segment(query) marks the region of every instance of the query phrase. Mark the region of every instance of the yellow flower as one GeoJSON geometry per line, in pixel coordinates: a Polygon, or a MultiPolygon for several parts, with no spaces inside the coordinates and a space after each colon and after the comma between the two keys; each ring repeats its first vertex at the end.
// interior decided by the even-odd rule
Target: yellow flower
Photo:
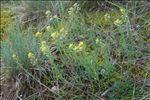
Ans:
{"type": "Polygon", "coordinates": [[[13,54],[12,57],[13,59],[17,59],[17,55],[15,54],[13,54]]]}
{"type": "Polygon", "coordinates": [[[51,13],[48,9],[45,13],[46,16],[49,16],[51,13]]]}
{"type": "Polygon", "coordinates": [[[125,13],[125,9],[124,8],[120,8],[120,11],[123,15],[125,13]]]}
{"type": "Polygon", "coordinates": [[[78,46],[75,47],[74,50],[80,50],[84,48],[84,44],[81,40],[81,42],[79,42],[78,46]]]}
{"type": "Polygon", "coordinates": [[[97,45],[100,41],[97,37],[96,39],[96,43],[97,45]]]}
{"type": "Polygon", "coordinates": [[[56,15],[54,15],[53,18],[56,19],[59,17],[56,15]]]}
{"type": "Polygon", "coordinates": [[[77,46],[82,47],[84,46],[84,43],[82,41],[78,43],[80,44],[77,46]]]}
{"type": "Polygon", "coordinates": [[[61,28],[60,33],[63,33],[65,29],[63,28],[61,28]]]}
{"type": "Polygon", "coordinates": [[[41,46],[40,49],[41,52],[46,53],[48,50],[46,46],[41,46]]]}
{"type": "Polygon", "coordinates": [[[117,26],[121,25],[122,23],[122,21],[118,19],[115,21],[114,20],[114,24],[117,26]]]}
{"type": "Polygon", "coordinates": [[[47,26],[46,29],[48,31],[50,31],[51,27],[49,26],[47,26]]]}
{"type": "Polygon", "coordinates": [[[30,59],[34,59],[35,58],[33,53],[31,52],[28,53],[28,58],[30,59]]]}
{"type": "Polygon", "coordinates": [[[69,49],[71,49],[75,46],[74,45],[72,42],[69,46],[69,49]]]}
{"type": "Polygon", "coordinates": [[[41,52],[45,53],[49,50],[48,49],[46,45],[46,41],[42,41],[41,43],[40,50],[41,52]]]}
{"type": "Polygon", "coordinates": [[[81,47],[77,46],[73,49],[75,50],[79,50],[80,48],[81,47]]]}
{"type": "Polygon", "coordinates": [[[85,47],[84,42],[80,41],[82,42],[79,42],[79,44],[75,46],[72,42],[69,46],[69,49],[72,49],[76,51],[81,50],[85,47]]]}
{"type": "Polygon", "coordinates": [[[51,35],[51,36],[54,40],[56,38],[58,33],[57,32],[53,32],[51,35]]]}
{"type": "Polygon", "coordinates": [[[41,32],[37,32],[35,35],[35,37],[41,37],[42,33],[41,32]]]}

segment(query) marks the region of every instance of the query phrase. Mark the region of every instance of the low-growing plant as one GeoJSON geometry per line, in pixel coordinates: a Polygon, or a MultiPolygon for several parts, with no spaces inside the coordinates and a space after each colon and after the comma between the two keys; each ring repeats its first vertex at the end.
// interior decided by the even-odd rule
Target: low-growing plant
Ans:
{"type": "MultiPolygon", "coordinates": [[[[5,64],[6,68],[10,68],[11,74],[21,86],[21,84],[25,85],[20,88],[17,93],[17,96],[24,95],[20,98],[35,99],[37,98],[42,99],[81,99],[98,100],[106,97],[109,99],[119,99],[123,100],[137,98],[135,97],[143,93],[145,91],[135,91],[139,89],[139,88],[144,89],[141,82],[136,83],[136,77],[148,78],[149,76],[148,70],[148,66],[149,54],[143,51],[149,47],[144,45],[143,41],[141,42],[142,48],[136,43],[136,39],[140,38],[140,35],[136,35],[132,34],[137,30],[132,31],[132,27],[127,27],[131,25],[130,21],[130,17],[128,14],[128,10],[124,8],[119,6],[119,14],[113,14],[109,16],[109,13],[103,14],[97,25],[93,24],[93,19],[95,18],[91,17],[92,21],[88,21],[81,12],[80,4],[74,3],[74,5],[68,9],[66,15],[63,11],[63,6],[59,9],[64,13],[63,18],[57,15],[53,15],[51,11],[47,10],[45,14],[47,22],[45,25],[44,30],[42,26],[37,27],[38,31],[33,33],[32,29],[32,25],[27,29],[29,30],[22,31],[18,22],[15,27],[8,27],[7,32],[8,36],[6,40],[2,41],[2,59],[5,64]],[[144,61],[142,66],[140,61],[144,61]],[[141,73],[138,71],[141,70],[141,73]]],[[[94,16],[98,18],[98,14],[94,16]]]]}

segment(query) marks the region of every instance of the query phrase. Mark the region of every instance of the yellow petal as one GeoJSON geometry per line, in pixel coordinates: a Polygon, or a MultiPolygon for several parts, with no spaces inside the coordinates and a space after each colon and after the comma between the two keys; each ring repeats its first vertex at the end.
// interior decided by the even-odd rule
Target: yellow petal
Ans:
{"type": "Polygon", "coordinates": [[[97,37],[96,42],[97,45],[99,43],[99,39],[97,37]]]}
{"type": "Polygon", "coordinates": [[[57,32],[53,32],[51,35],[52,38],[55,39],[57,35],[57,32]]]}
{"type": "Polygon", "coordinates": [[[39,37],[43,34],[41,32],[37,32],[35,35],[35,37],[39,37]]]}
{"type": "Polygon", "coordinates": [[[51,12],[48,10],[45,12],[45,15],[50,15],[51,12]]]}
{"type": "Polygon", "coordinates": [[[63,33],[65,29],[63,28],[61,28],[60,33],[63,33]]]}
{"type": "Polygon", "coordinates": [[[70,49],[74,47],[73,46],[75,45],[71,44],[69,46],[70,49]]]}
{"type": "Polygon", "coordinates": [[[81,40],[81,43],[80,41],[78,46],[80,47],[84,45],[84,44],[81,40]]]}
{"type": "Polygon", "coordinates": [[[51,27],[49,26],[47,26],[46,29],[48,31],[50,31],[51,27]]]}

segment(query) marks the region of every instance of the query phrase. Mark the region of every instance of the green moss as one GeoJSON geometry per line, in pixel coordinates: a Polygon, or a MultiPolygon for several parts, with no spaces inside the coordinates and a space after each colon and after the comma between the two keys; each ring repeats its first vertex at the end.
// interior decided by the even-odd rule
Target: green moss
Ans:
{"type": "Polygon", "coordinates": [[[11,18],[12,14],[11,10],[9,9],[3,9],[1,10],[0,23],[0,27],[1,25],[0,29],[0,33],[1,39],[0,40],[4,39],[6,36],[6,34],[5,29],[11,24],[12,20],[11,18]]]}
{"type": "Polygon", "coordinates": [[[1,17],[0,15],[1,20],[0,25],[1,25],[0,32],[3,32],[6,27],[10,24],[11,20],[11,11],[9,10],[2,10],[1,13],[1,17]]]}
{"type": "Polygon", "coordinates": [[[103,29],[106,30],[104,29],[108,30],[109,29],[110,31],[110,28],[113,23],[116,19],[120,19],[121,17],[121,13],[118,11],[110,12],[112,11],[109,11],[105,12],[95,12],[97,13],[93,12],[87,13],[87,18],[86,19],[88,23],[95,24],[98,26],[99,26],[103,29]],[[108,17],[105,16],[108,15],[108,17]]]}

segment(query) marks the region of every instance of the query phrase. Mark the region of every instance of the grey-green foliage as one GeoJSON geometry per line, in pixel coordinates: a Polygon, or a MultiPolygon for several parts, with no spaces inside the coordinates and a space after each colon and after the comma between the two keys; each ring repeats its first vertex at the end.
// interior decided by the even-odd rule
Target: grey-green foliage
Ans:
{"type": "Polygon", "coordinates": [[[15,27],[10,27],[7,31],[7,40],[6,38],[3,42],[2,40],[1,47],[1,51],[2,59],[4,62],[6,66],[4,67],[9,67],[13,69],[19,70],[21,65],[22,66],[25,68],[29,68],[29,63],[30,65],[29,61],[30,62],[28,58],[28,53],[31,52],[35,55],[39,54],[38,53],[38,49],[37,48],[38,46],[35,38],[34,38],[31,30],[28,30],[28,31],[24,33],[21,31],[19,27],[13,28],[15,27]],[[17,59],[15,59],[11,56],[13,56],[14,53],[17,57],[17,59]]]}

